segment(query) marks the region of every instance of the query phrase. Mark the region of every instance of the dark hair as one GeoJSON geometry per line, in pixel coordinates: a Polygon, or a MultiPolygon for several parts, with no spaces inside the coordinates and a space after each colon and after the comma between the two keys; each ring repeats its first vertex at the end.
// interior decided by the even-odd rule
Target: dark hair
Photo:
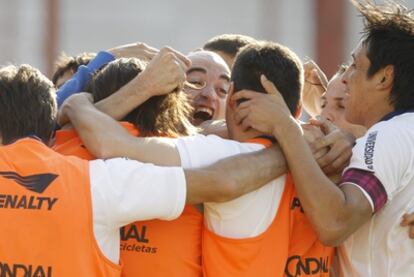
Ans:
{"type": "Polygon", "coordinates": [[[239,49],[251,43],[257,42],[254,38],[248,36],[236,34],[224,34],[213,37],[203,46],[203,49],[211,51],[221,51],[234,57],[238,53],[239,49]]]}
{"type": "MultiPolygon", "coordinates": [[[[180,136],[192,134],[195,130],[188,120],[192,110],[186,95],[181,90],[177,90],[166,95],[152,97],[128,114],[123,120],[134,124],[140,131],[140,136],[180,136]]],[[[87,91],[92,92],[95,103],[113,94],[144,70],[146,64],[138,59],[134,58],[125,59],[124,57],[111,62],[100,71],[96,75],[88,86],[87,91]]]]}
{"type": "Polygon", "coordinates": [[[54,131],[57,109],[54,94],[54,87],[50,80],[43,75],[40,71],[28,65],[22,65],[18,66],[10,65],[0,69],[0,132],[3,144],[9,144],[18,139],[30,136],[36,136],[41,139],[44,143],[48,143],[54,131]]]}
{"type": "Polygon", "coordinates": [[[269,80],[273,82],[282,95],[292,114],[296,113],[301,96],[301,92],[303,85],[303,67],[301,62],[297,56],[288,48],[277,43],[261,41],[242,48],[236,58],[231,74],[231,78],[234,83],[234,92],[244,89],[265,93],[263,86],[261,84],[260,77],[263,73],[269,80]]]}
{"type": "Polygon", "coordinates": [[[64,53],[62,53],[58,58],[58,59],[55,65],[55,71],[52,76],[52,82],[56,85],[59,78],[61,78],[67,71],[71,71],[75,73],[80,65],[86,65],[97,55],[94,53],[82,53],[75,56],[69,56],[64,53]]]}
{"type": "Polygon", "coordinates": [[[401,5],[391,1],[386,1],[385,5],[377,5],[370,1],[363,1],[351,0],[355,7],[357,8],[364,18],[363,44],[367,50],[367,56],[370,61],[370,66],[367,74],[369,78],[387,65],[393,65],[394,69],[394,75],[393,86],[391,91],[390,100],[396,110],[406,110],[414,107],[414,20],[412,11],[401,5]]]}

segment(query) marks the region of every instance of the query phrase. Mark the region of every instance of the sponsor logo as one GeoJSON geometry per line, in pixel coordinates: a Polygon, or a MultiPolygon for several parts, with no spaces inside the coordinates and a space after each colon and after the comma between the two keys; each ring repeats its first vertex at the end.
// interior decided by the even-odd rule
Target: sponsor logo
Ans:
{"type": "Polygon", "coordinates": [[[58,176],[59,175],[51,174],[39,174],[26,176],[22,176],[15,172],[5,171],[0,171],[0,176],[1,176],[7,179],[13,180],[18,184],[22,186],[31,191],[33,191],[39,193],[43,193],[43,192],[58,176]]]}
{"type": "Polygon", "coordinates": [[[300,256],[296,255],[294,256],[290,256],[287,261],[285,269],[285,273],[288,277],[307,276],[305,275],[328,273],[329,257],[312,257],[304,258],[300,256]]]}
{"type": "Polygon", "coordinates": [[[300,209],[300,212],[304,213],[304,211],[301,204],[300,200],[296,197],[295,196],[292,200],[292,201],[290,209],[292,210],[296,209],[294,208],[300,209]]]}
{"type": "Polygon", "coordinates": [[[120,229],[120,234],[121,242],[120,251],[133,251],[137,252],[155,254],[157,251],[157,247],[151,247],[144,244],[149,244],[149,240],[146,235],[147,233],[147,228],[145,225],[139,226],[134,224],[125,226],[120,229]]]}
{"type": "MultiPolygon", "coordinates": [[[[4,194],[0,194],[0,208],[13,209],[25,209],[38,210],[45,209],[50,211],[57,202],[58,198],[37,196],[19,195],[4,194]]],[[[54,174],[38,174],[26,176],[22,176],[15,172],[5,171],[0,171],[0,176],[7,179],[12,180],[18,184],[29,190],[40,194],[44,192],[49,186],[58,176],[54,174]]]]}
{"type": "Polygon", "coordinates": [[[21,209],[26,209],[37,210],[46,209],[50,211],[56,203],[58,199],[57,198],[43,197],[30,196],[22,195],[14,195],[0,194],[0,208],[21,209]]]}
{"type": "Polygon", "coordinates": [[[364,154],[364,158],[365,164],[366,164],[368,169],[373,170],[373,160],[375,144],[376,143],[377,131],[376,131],[369,134],[365,144],[364,154]]]}
{"type": "Polygon", "coordinates": [[[52,275],[52,267],[49,266],[47,267],[35,265],[13,264],[9,264],[1,262],[0,263],[0,277],[51,277],[52,275]]]}

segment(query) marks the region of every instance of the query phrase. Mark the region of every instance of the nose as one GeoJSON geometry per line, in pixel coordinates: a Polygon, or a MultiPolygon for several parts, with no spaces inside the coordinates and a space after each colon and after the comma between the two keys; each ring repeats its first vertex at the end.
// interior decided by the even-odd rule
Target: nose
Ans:
{"type": "Polygon", "coordinates": [[[332,122],[334,122],[334,117],[329,108],[326,107],[322,109],[321,114],[322,117],[332,122]]]}
{"type": "Polygon", "coordinates": [[[216,97],[216,93],[214,87],[210,85],[207,85],[206,87],[202,89],[200,94],[204,97],[206,98],[210,98],[212,99],[216,97]]]}
{"type": "Polygon", "coordinates": [[[341,82],[346,85],[348,84],[349,66],[348,69],[345,70],[341,77],[341,82]]]}

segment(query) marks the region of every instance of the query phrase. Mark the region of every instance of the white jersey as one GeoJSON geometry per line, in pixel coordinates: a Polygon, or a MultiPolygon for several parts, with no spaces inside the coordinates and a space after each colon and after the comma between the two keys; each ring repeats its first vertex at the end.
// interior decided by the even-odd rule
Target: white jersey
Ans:
{"type": "MultiPolygon", "coordinates": [[[[403,277],[414,276],[414,241],[408,238],[408,228],[400,226],[403,214],[414,211],[414,113],[407,113],[376,124],[369,129],[364,137],[360,138],[353,150],[352,158],[348,168],[355,168],[370,171],[378,178],[384,187],[387,195],[387,202],[383,208],[373,215],[371,219],[346,240],[338,250],[341,276],[403,277]]],[[[369,195],[365,194],[372,205],[373,202],[369,195]]]]}
{"type": "MultiPolygon", "coordinates": [[[[278,210],[279,204],[284,189],[285,179],[284,175],[259,189],[228,202],[222,203],[205,203],[204,215],[206,226],[215,233],[221,236],[231,238],[245,238],[257,236],[265,231],[271,224],[278,210]]],[[[203,134],[190,137],[183,137],[176,140],[176,145],[180,154],[182,167],[187,168],[196,168],[206,166],[219,160],[231,156],[256,151],[261,149],[265,146],[254,143],[242,143],[235,141],[223,139],[214,135],[204,136],[203,134]]]]}
{"type": "Polygon", "coordinates": [[[146,164],[122,158],[89,161],[89,165],[93,215],[93,225],[95,238],[103,254],[114,263],[118,263],[120,254],[120,228],[132,222],[153,219],[173,220],[182,213],[186,199],[186,185],[184,173],[181,168],[167,167],[158,167],[151,164],[146,164]]]}

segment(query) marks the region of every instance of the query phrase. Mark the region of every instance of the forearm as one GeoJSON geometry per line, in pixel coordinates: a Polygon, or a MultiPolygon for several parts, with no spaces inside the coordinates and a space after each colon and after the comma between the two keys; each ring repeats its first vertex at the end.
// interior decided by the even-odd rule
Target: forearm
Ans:
{"type": "Polygon", "coordinates": [[[239,155],[221,160],[205,168],[193,171],[187,171],[187,181],[192,180],[188,184],[188,190],[187,201],[190,203],[217,202],[226,202],[259,188],[280,176],[286,172],[286,165],[285,160],[278,146],[273,146],[272,148],[263,150],[253,153],[239,155]]]}
{"type": "Polygon", "coordinates": [[[270,148],[253,153],[236,156],[220,161],[216,165],[216,169],[221,175],[225,175],[234,180],[237,185],[233,192],[233,199],[259,188],[287,172],[287,167],[285,158],[278,145],[275,145],[270,148]]]}
{"type": "Polygon", "coordinates": [[[181,166],[179,153],[175,146],[174,142],[168,138],[144,138],[136,137],[132,135],[116,121],[109,116],[100,112],[89,102],[84,102],[71,106],[70,104],[65,107],[65,111],[74,127],[76,128],[81,139],[92,155],[98,158],[126,157],[143,162],[152,163],[159,165],[170,166],[181,166]]]}
{"type": "Polygon", "coordinates": [[[121,120],[134,109],[142,104],[149,99],[151,95],[148,91],[145,81],[140,78],[140,74],[137,78],[129,82],[118,91],[114,93],[108,97],[96,103],[95,102],[95,107],[104,113],[108,115],[116,120],[121,120]]]}
{"type": "Polygon", "coordinates": [[[279,139],[290,169],[292,173],[297,192],[307,216],[313,225],[321,240],[327,244],[336,244],[343,240],[353,232],[359,225],[359,218],[353,214],[354,209],[357,204],[353,202],[353,198],[347,196],[348,191],[343,191],[326,177],[314,159],[310,149],[303,138],[298,128],[292,128],[283,132],[283,139],[279,139]]]}

